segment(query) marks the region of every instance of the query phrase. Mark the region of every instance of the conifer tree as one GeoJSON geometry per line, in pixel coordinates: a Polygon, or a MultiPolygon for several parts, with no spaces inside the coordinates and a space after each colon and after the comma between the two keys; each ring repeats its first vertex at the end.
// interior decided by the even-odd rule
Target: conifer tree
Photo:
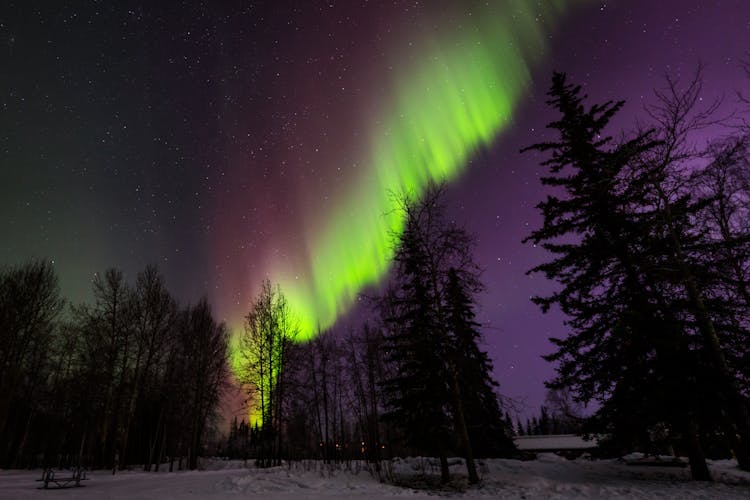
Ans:
{"type": "Polygon", "coordinates": [[[448,442],[450,425],[447,407],[449,399],[448,375],[443,361],[446,350],[445,338],[435,333],[439,331],[434,309],[430,306],[435,302],[426,279],[429,270],[426,256],[420,247],[418,239],[418,228],[409,222],[401,238],[396,260],[398,268],[399,286],[391,290],[386,299],[386,320],[390,327],[390,334],[385,337],[386,361],[392,366],[393,374],[384,381],[383,386],[388,410],[383,417],[402,428],[408,445],[436,453],[441,460],[441,479],[445,482],[449,480],[447,461],[448,442]]]}
{"type": "MultiPolygon", "coordinates": [[[[504,422],[510,418],[503,416],[495,390],[499,384],[492,378],[493,363],[487,354],[478,347],[481,340],[480,325],[475,321],[474,300],[471,294],[472,288],[476,291],[477,285],[473,276],[464,274],[463,278],[458,270],[452,267],[447,272],[446,301],[447,323],[449,334],[449,343],[450,355],[454,362],[462,398],[469,438],[476,456],[490,457],[505,456],[513,452],[514,446],[506,432],[504,422]]],[[[512,429],[512,423],[507,427],[512,429]]]]}
{"type": "MultiPolygon", "coordinates": [[[[558,349],[546,359],[559,362],[558,375],[551,387],[572,387],[581,401],[599,400],[602,405],[601,415],[625,414],[632,409],[643,408],[641,427],[653,419],[670,421],[680,430],[689,453],[693,478],[710,479],[699,438],[696,394],[700,394],[701,370],[694,372],[688,367],[698,368],[690,338],[685,333],[687,319],[676,310],[669,294],[671,283],[657,272],[669,256],[671,235],[658,230],[662,211],[644,201],[652,186],[653,179],[636,165],[660,144],[651,130],[615,144],[603,133],[610,119],[621,109],[623,102],[609,102],[586,109],[578,86],[567,84],[564,74],[555,73],[548,103],[560,112],[561,118],[548,126],[559,133],[559,141],[537,144],[528,148],[553,154],[544,164],[551,172],[540,180],[562,195],[550,195],[539,206],[544,217],[543,226],[526,238],[551,252],[555,258],[529,271],[539,272],[563,286],[550,296],[533,298],[546,311],[555,304],[568,316],[569,335],[563,339],[551,339],[558,349]]],[[[614,424],[628,421],[616,418],[614,424]]]]}
{"type": "Polygon", "coordinates": [[[477,347],[480,336],[473,310],[473,294],[481,288],[477,267],[471,255],[471,239],[465,230],[444,222],[439,189],[432,189],[418,204],[405,200],[403,207],[406,223],[396,254],[395,284],[383,302],[384,319],[391,332],[386,336],[387,360],[392,366],[393,375],[384,382],[386,400],[390,410],[384,417],[403,426],[409,444],[441,455],[441,472],[444,480],[448,479],[447,462],[444,457],[453,434],[465,456],[470,483],[478,482],[478,475],[473,460],[474,446],[484,455],[508,454],[514,447],[504,431],[504,418],[494,391],[496,386],[491,377],[492,364],[486,354],[477,347]]]}

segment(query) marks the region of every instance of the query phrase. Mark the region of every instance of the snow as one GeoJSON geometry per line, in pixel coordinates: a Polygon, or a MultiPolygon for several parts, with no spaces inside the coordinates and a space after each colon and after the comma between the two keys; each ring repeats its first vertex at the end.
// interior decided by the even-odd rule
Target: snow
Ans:
{"type": "MultiPolygon", "coordinates": [[[[552,454],[541,454],[537,460],[527,461],[494,459],[480,461],[481,485],[467,488],[461,459],[453,459],[451,470],[458,477],[450,487],[437,492],[380,483],[364,470],[335,470],[316,462],[306,462],[267,469],[244,468],[241,462],[209,461],[203,465],[207,470],[168,473],[120,472],[114,476],[108,471],[92,471],[85,487],[60,490],[53,493],[37,488],[41,471],[0,471],[0,499],[20,500],[51,497],[69,499],[132,499],[139,500],[264,498],[269,499],[336,499],[351,498],[402,499],[433,498],[437,495],[466,499],[490,498],[613,499],[675,498],[684,499],[750,499],[750,473],[739,471],[734,461],[716,461],[709,464],[717,482],[711,483],[690,482],[687,469],[664,467],[634,467],[617,460],[592,461],[581,459],[570,461],[552,454]]],[[[437,474],[438,466],[434,459],[410,458],[394,460],[391,466],[395,477],[416,484],[414,477],[420,473],[437,474]]]]}

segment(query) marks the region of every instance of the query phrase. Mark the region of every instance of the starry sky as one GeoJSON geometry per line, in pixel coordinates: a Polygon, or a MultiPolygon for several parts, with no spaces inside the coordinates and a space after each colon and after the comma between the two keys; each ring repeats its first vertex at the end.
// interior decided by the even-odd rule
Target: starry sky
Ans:
{"type": "Polygon", "coordinates": [[[0,5],[0,265],[12,265],[36,256],[54,261],[64,295],[74,302],[88,299],[92,273],[114,266],[132,277],[148,263],[158,263],[172,291],[185,303],[207,294],[218,316],[236,328],[264,278],[282,282],[283,289],[320,314],[319,323],[353,324],[358,316],[345,313],[386,271],[382,265],[339,292],[325,285],[344,249],[355,264],[371,260],[353,240],[377,233],[364,218],[382,215],[383,163],[401,172],[413,167],[385,135],[410,148],[399,127],[406,110],[439,124],[436,142],[453,140],[451,115],[430,113],[442,96],[420,99],[433,89],[468,93],[459,102],[473,102],[477,89],[495,91],[504,99],[476,100],[480,112],[503,115],[461,135],[461,146],[450,154],[447,198],[448,216],[477,236],[476,254],[487,289],[480,297],[479,315],[502,393],[520,402],[520,409],[536,408],[545,400],[543,382],[554,369],[539,357],[551,349],[546,337],[565,335],[564,319],[557,313],[542,315],[528,297],[550,291],[554,285],[524,272],[547,257],[542,250],[520,242],[541,220],[534,206],[543,198],[538,155],[517,153],[521,147],[547,138],[544,126],[553,116],[543,103],[553,69],[567,72],[594,100],[626,99],[628,104],[614,122],[612,132],[631,127],[667,74],[688,79],[700,61],[705,64],[704,100],[725,96],[725,107],[732,108],[735,90],[749,87],[740,64],[750,48],[750,4],[746,0],[494,1],[210,1],[10,1],[0,5]],[[430,61],[444,62],[458,82],[446,88],[419,80],[430,73],[430,61]],[[475,45],[481,45],[492,60],[462,67],[475,45]]]}

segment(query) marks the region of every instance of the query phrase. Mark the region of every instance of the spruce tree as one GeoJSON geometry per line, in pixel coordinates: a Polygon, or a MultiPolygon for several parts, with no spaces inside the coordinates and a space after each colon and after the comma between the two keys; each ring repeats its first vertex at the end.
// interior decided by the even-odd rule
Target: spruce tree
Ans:
{"type": "Polygon", "coordinates": [[[386,336],[387,360],[391,365],[392,374],[384,384],[389,411],[384,417],[402,426],[409,444],[441,455],[443,480],[447,480],[447,462],[443,458],[450,446],[457,445],[465,458],[470,483],[479,482],[473,458],[475,446],[484,455],[508,454],[514,447],[504,431],[504,418],[494,391],[496,386],[491,377],[492,364],[478,346],[480,335],[473,311],[474,301],[473,294],[481,288],[477,267],[471,254],[472,239],[463,229],[444,220],[439,188],[431,188],[419,202],[404,200],[403,209],[405,229],[398,239],[392,289],[383,302],[383,314],[390,331],[386,336]]]}
{"type": "Polygon", "coordinates": [[[447,407],[450,401],[447,368],[444,362],[446,349],[445,338],[436,334],[439,330],[433,307],[434,299],[430,294],[431,289],[425,279],[428,275],[428,259],[419,245],[417,227],[409,223],[402,236],[396,258],[398,279],[398,286],[390,291],[384,302],[385,318],[391,333],[385,337],[386,360],[394,372],[383,383],[387,409],[384,418],[403,430],[407,445],[437,454],[441,462],[441,480],[446,483],[449,479],[447,456],[450,427],[447,407]]]}
{"type": "MultiPolygon", "coordinates": [[[[481,340],[480,325],[475,321],[474,302],[471,291],[474,286],[472,276],[461,277],[461,273],[454,268],[450,268],[447,273],[446,298],[446,306],[450,359],[454,360],[460,389],[469,437],[475,456],[492,457],[507,456],[513,452],[514,446],[506,431],[504,422],[509,422],[509,416],[503,416],[495,390],[499,384],[492,378],[493,365],[490,357],[478,347],[481,340]]],[[[506,426],[512,428],[512,422],[506,426]]]]}
{"type": "MultiPolygon", "coordinates": [[[[655,419],[666,419],[680,430],[689,453],[694,479],[710,479],[699,440],[697,402],[692,396],[698,393],[700,377],[685,367],[695,366],[690,338],[684,334],[687,320],[675,309],[667,280],[657,272],[669,253],[669,240],[658,228],[661,212],[644,201],[653,179],[633,167],[659,144],[651,130],[615,144],[603,133],[609,121],[623,106],[623,102],[609,102],[586,109],[579,87],[567,83],[564,74],[555,73],[548,103],[560,112],[561,118],[548,126],[559,133],[559,141],[536,144],[527,149],[553,153],[544,163],[550,173],[540,179],[556,193],[538,205],[544,217],[543,225],[526,239],[540,245],[553,254],[553,259],[532,269],[559,283],[562,289],[547,297],[535,297],[534,301],[546,311],[555,304],[568,316],[569,335],[563,339],[551,339],[558,349],[545,359],[558,362],[558,377],[549,384],[553,387],[571,387],[580,401],[598,400],[602,406],[598,416],[626,415],[632,409],[647,408],[647,412],[635,412],[644,419],[636,422],[643,427],[655,419]]],[[[634,421],[621,418],[610,421],[615,425],[634,421]]]]}

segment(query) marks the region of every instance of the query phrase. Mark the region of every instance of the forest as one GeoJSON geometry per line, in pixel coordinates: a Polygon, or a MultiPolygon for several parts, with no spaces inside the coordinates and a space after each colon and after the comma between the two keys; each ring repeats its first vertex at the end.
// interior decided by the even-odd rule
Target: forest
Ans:
{"type": "Polygon", "coordinates": [[[228,334],[225,325],[216,322],[206,299],[185,307],[178,305],[155,266],[139,272],[134,283],[127,283],[121,271],[110,269],[92,279],[93,304],[67,304],[60,294],[57,276],[50,261],[34,260],[3,272],[0,278],[0,320],[2,339],[0,346],[0,467],[59,467],[120,468],[137,463],[150,470],[168,462],[169,469],[195,468],[216,416],[217,404],[229,378],[226,357],[228,334]]]}
{"type": "Polygon", "coordinates": [[[472,257],[472,237],[444,216],[439,186],[419,200],[402,199],[405,230],[397,237],[394,267],[387,289],[374,301],[380,322],[340,340],[323,336],[303,347],[300,363],[282,339],[295,336],[281,291],[267,284],[247,320],[243,340],[246,354],[239,381],[255,388],[263,425],[255,436],[272,464],[283,451],[283,413],[311,429],[309,451],[316,441],[324,458],[329,459],[361,435],[361,450],[372,462],[385,455],[423,454],[440,458],[442,481],[449,482],[447,456],[456,454],[465,458],[469,481],[475,483],[474,456],[514,456],[511,435],[571,432],[604,436],[599,453],[618,457],[635,450],[688,457],[692,479],[711,480],[707,458],[735,458],[742,470],[750,470],[750,127],[741,109],[750,103],[741,92],[736,110],[723,115],[722,100],[704,101],[700,68],[683,82],[669,76],[633,130],[609,136],[608,124],[625,106],[622,100],[589,105],[587,96],[562,73],[554,73],[547,103],[560,116],[548,126],[556,138],[529,146],[523,152],[536,152],[547,172],[539,178],[550,194],[537,205],[543,221],[524,241],[546,249],[550,259],[530,270],[559,285],[553,294],[532,299],[545,312],[558,307],[567,318],[565,336],[550,338],[554,351],[544,357],[555,365],[557,376],[546,382],[556,410],[516,426],[500,406],[490,360],[481,348],[481,327],[476,321],[477,295],[482,289],[480,268],[472,257]],[[283,402],[293,388],[305,387],[306,403],[286,411],[283,402]],[[355,411],[354,432],[347,431],[346,407],[355,411]],[[303,365],[301,380],[294,380],[294,372],[303,365]]]}
{"type": "Polygon", "coordinates": [[[537,204],[543,224],[530,232],[526,242],[546,248],[548,259],[532,270],[558,285],[553,294],[532,298],[544,312],[556,307],[566,315],[566,335],[550,339],[554,350],[545,357],[555,365],[557,376],[546,383],[558,404],[523,424],[499,392],[477,317],[478,298],[482,292],[481,266],[473,256],[474,237],[446,215],[442,186],[433,186],[423,197],[399,196],[403,231],[393,235],[394,261],[387,282],[367,300],[373,316],[356,329],[321,332],[310,342],[296,342],[300,325],[278,285],[264,281],[232,343],[227,326],[215,320],[207,300],[180,306],[156,267],[146,267],[131,284],[115,268],[94,276],[92,304],[67,304],[61,295],[53,265],[42,259],[2,270],[0,286],[0,467],[80,465],[93,468],[196,469],[199,456],[213,454],[250,460],[261,468],[279,465],[284,460],[319,459],[327,463],[363,460],[382,479],[385,458],[422,455],[439,458],[441,481],[450,482],[448,457],[463,456],[469,483],[479,482],[475,460],[482,457],[519,457],[512,435],[566,432],[605,434],[602,452],[614,456],[655,447],[688,456],[693,479],[711,480],[706,458],[736,458],[741,468],[750,471],[750,125],[739,116],[719,114],[720,102],[702,102],[700,71],[684,83],[669,78],[634,130],[612,135],[607,126],[625,105],[620,100],[594,104],[562,73],[554,73],[548,104],[558,117],[547,126],[553,138],[525,149],[539,157],[549,195],[537,204]],[[245,393],[247,418],[235,418],[228,429],[218,428],[220,399],[236,383],[245,393]]]}
{"type": "Polygon", "coordinates": [[[379,474],[382,459],[425,452],[439,456],[447,479],[447,458],[457,453],[470,457],[507,456],[514,454],[509,419],[501,410],[489,357],[480,348],[481,332],[474,318],[474,296],[481,287],[471,253],[472,237],[444,219],[440,188],[418,201],[402,200],[408,228],[399,247],[394,278],[386,292],[373,301],[382,321],[345,334],[325,331],[308,343],[295,343],[297,323],[279,287],[266,282],[246,318],[236,346],[231,350],[226,326],[215,321],[207,300],[183,307],[175,301],[156,267],[148,267],[129,285],[121,272],[111,269],[92,279],[94,303],[65,307],[51,263],[39,259],[3,272],[1,284],[3,335],[2,409],[3,467],[80,466],[118,470],[137,466],[147,470],[196,468],[200,455],[215,454],[253,459],[258,466],[279,465],[283,459],[321,458],[326,463],[365,458],[379,474]],[[221,398],[235,379],[246,390],[249,420],[233,421],[226,439],[218,427],[221,398]]]}
{"type": "Polygon", "coordinates": [[[621,100],[589,105],[580,85],[571,84],[563,73],[554,73],[548,103],[560,117],[548,125],[557,138],[526,148],[548,158],[541,164],[548,170],[539,180],[552,191],[539,205],[544,224],[529,235],[526,241],[543,246],[553,258],[531,269],[560,285],[553,294],[532,299],[545,311],[556,306],[567,316],[568,335],[550,339],[556,350],[545,358],[556,364],[557,375],[547,386],[572,391],[577,401],[598,405],[587,425],[608,432],[612,452],[648,448],[652,431],[659,428],[664,446],[688,458],[693,479],[711,480],[705,457],[734,456],[743,470],[750,470],[750,421],[748,409],[750,354],[750,170],[748,150],[750,131],[741,109],[749,103],[741,92],[734,113],[720,115],[722,100],[703,101],[701,68],[689,79],[666,78],[664,88],[656,91],[656,100],[632,132],[610,137],[607,125],[625,104],[621,100]]]}

